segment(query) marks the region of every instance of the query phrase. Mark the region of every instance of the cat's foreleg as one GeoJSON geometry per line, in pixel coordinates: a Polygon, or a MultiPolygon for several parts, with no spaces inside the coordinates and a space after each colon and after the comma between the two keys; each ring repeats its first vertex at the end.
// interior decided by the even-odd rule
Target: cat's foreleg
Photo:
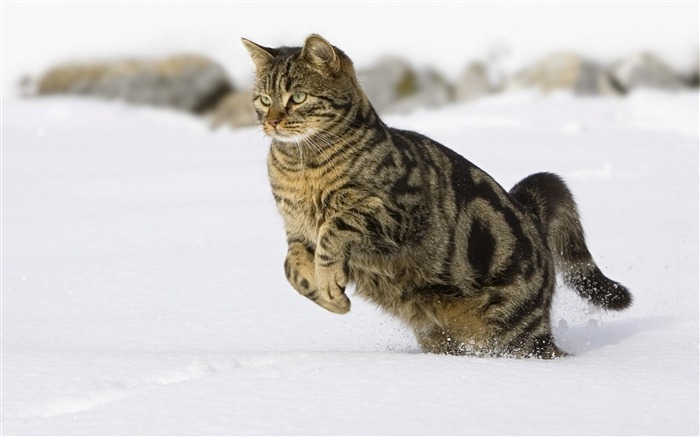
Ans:
{"type": "Polygon", "coordinates": [[[339,296],[332,297],[328,294],[320,292],[317,282],[317,277],[314,264],[314,254],[306,245],[299,241],[290,241],[288,251],[284,266],[286,275],[289,282],[296,291],[322,307],[332,312],[342,314],[347,313],[350,307],[350,303],[347,297],[343,293],[339,296]]]}
{"type": "Polygon", "coordinates": [[[379,198],[366,198],[351,207],[338,212],[327,219],[319,229],[314,256],[314,263],[319,293],[333,302],[347,302],[346,312],[349,308],[349,301],[345,295],[345,288],[349,280],[349,263],[352,252],[356,250],[375,252],[381,247],[386,247],[393,244],[384,232],[391,219],[379,198]]]}

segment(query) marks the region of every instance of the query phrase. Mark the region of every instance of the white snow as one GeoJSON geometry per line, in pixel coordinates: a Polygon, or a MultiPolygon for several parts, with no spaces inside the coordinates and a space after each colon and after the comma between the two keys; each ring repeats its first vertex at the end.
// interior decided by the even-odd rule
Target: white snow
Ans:
{"type": "Polygon", "coordinates": [[[457,150],[508,187],[532,172],[550,170],[565,176],[577,198],[593,254],[607,275],[628,285],[636,298],[632,309],[616,314],[596,310],[563,286],[558,291],[553,319],[559,344],[575,356],[553,361],[497,359],[427,355],[420,352],[410,331],[349,291],[354,307],[347,316],[331,315],[294,292],[284,278],[285,237],[266,181],[265,156],[269,142],[257,128],[211,132],[202,121],[180,114],[119,104],[66,98],[3,100],[2,153],[2,434],[114,435],[403,434],[698,434],[698,93],[665,94],[645,92],[622,99],[583,99],[565,95],[519,94],[486,99],[473,104],[386,118],[391,125],[418,130],[457,150]]]}

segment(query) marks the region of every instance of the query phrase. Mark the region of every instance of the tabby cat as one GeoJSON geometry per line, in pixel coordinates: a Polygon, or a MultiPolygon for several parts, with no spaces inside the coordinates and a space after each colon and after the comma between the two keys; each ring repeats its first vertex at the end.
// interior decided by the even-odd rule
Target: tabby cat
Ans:
{"type": "Polygon", "coordinates": [[[318,35],[310,35],[302,47],[267,48],[243,39],[257,70],[253,102],[264,133],[273,138],[268,159],[269,178],[277,207],[283,218],[288,242],[288,251],[284,265],[287,278],[296,291],[327,310],[341,314],[348,312],[351,304],[344,290],[349,283],[356,284],[356,292],[411,326],[422,349],[432,353],[551,358],[566,355],[554,343],[550,325],[550,309],[555,286],[555,270],[561,273],[566,283],[599,307],[621,311],[633,302],[627,288],[605,277],[591,258],[572,195],[560,177],[549,173],[531,174],[507,193],[488,174],[455,152],[418,133],[390,128],[382,122],[359,85],[350,58],[318,35]]]}

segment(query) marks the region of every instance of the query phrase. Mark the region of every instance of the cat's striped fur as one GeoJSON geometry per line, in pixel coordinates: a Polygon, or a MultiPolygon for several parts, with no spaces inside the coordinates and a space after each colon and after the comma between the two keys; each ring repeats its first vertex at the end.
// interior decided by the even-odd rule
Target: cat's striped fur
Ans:
{"type": "Polygon", "coordinates": [[[309,37],[302,48],[268,48],[243,40],[256,66],[255,108],[265,133],[273,138],[268,159],[269,176],[275,200],[284,221],[289,247],[284,267],[290,283],[300,293],[331,312],[346,313],[351,305],[344,291],[347,283],[355,283],[357,293],[409,324],[425,352],[551,358],[565,354],[555,345],[550,328],[550,308],[555,286],[555,267],[569,285],[601,307],[618,310],[629,306],[632,298],[626,288],[604,276],[591,258],[571,193],[560,178],[547,172],[531,175],[507,193],[486,173],[455,152],[420,134],[389,128],[382,122],[359,86],[350,58],[316,34],[309,37]]]}

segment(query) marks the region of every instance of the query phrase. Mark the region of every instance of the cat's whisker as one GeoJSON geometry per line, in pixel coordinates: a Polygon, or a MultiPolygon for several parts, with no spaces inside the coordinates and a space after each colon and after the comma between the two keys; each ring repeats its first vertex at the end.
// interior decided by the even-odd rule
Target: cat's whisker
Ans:
{"type": "Polygon", "coordinates": [[[353,127],[360,128],[364,127],[362,125],[355,122],[355,120],[351,119],[348,117],[344,116],[341,114],[337,114],[336,116],[341,119],[345,121],[349,125],[353,127]]]}
{"type": "Polygon", "coordinates": [[[303,155],[303,145],[304,139],[303,137],[301,138],[295,138],[296,145],[299,152],[300,161],[303,167],[304,166],[305,166],[303,155]]]}
{"type": "Polygon", "coordinates": [[[317,138],[323,141],[329,146],[330,146],[339,141],[341,145],[345,147],[350,147],[346,139],[327,131],[317,131],[317,138]]]}
{"type": "Polygon", "coordinates": [[[324,147],[323,147],[314,141],[311,136],[306,136],[304,139],[305,142],[313,147],[318,153],[322,155],[327,162],[328,162],[332,159],[330,155],[325,151],[324,147]]]}

